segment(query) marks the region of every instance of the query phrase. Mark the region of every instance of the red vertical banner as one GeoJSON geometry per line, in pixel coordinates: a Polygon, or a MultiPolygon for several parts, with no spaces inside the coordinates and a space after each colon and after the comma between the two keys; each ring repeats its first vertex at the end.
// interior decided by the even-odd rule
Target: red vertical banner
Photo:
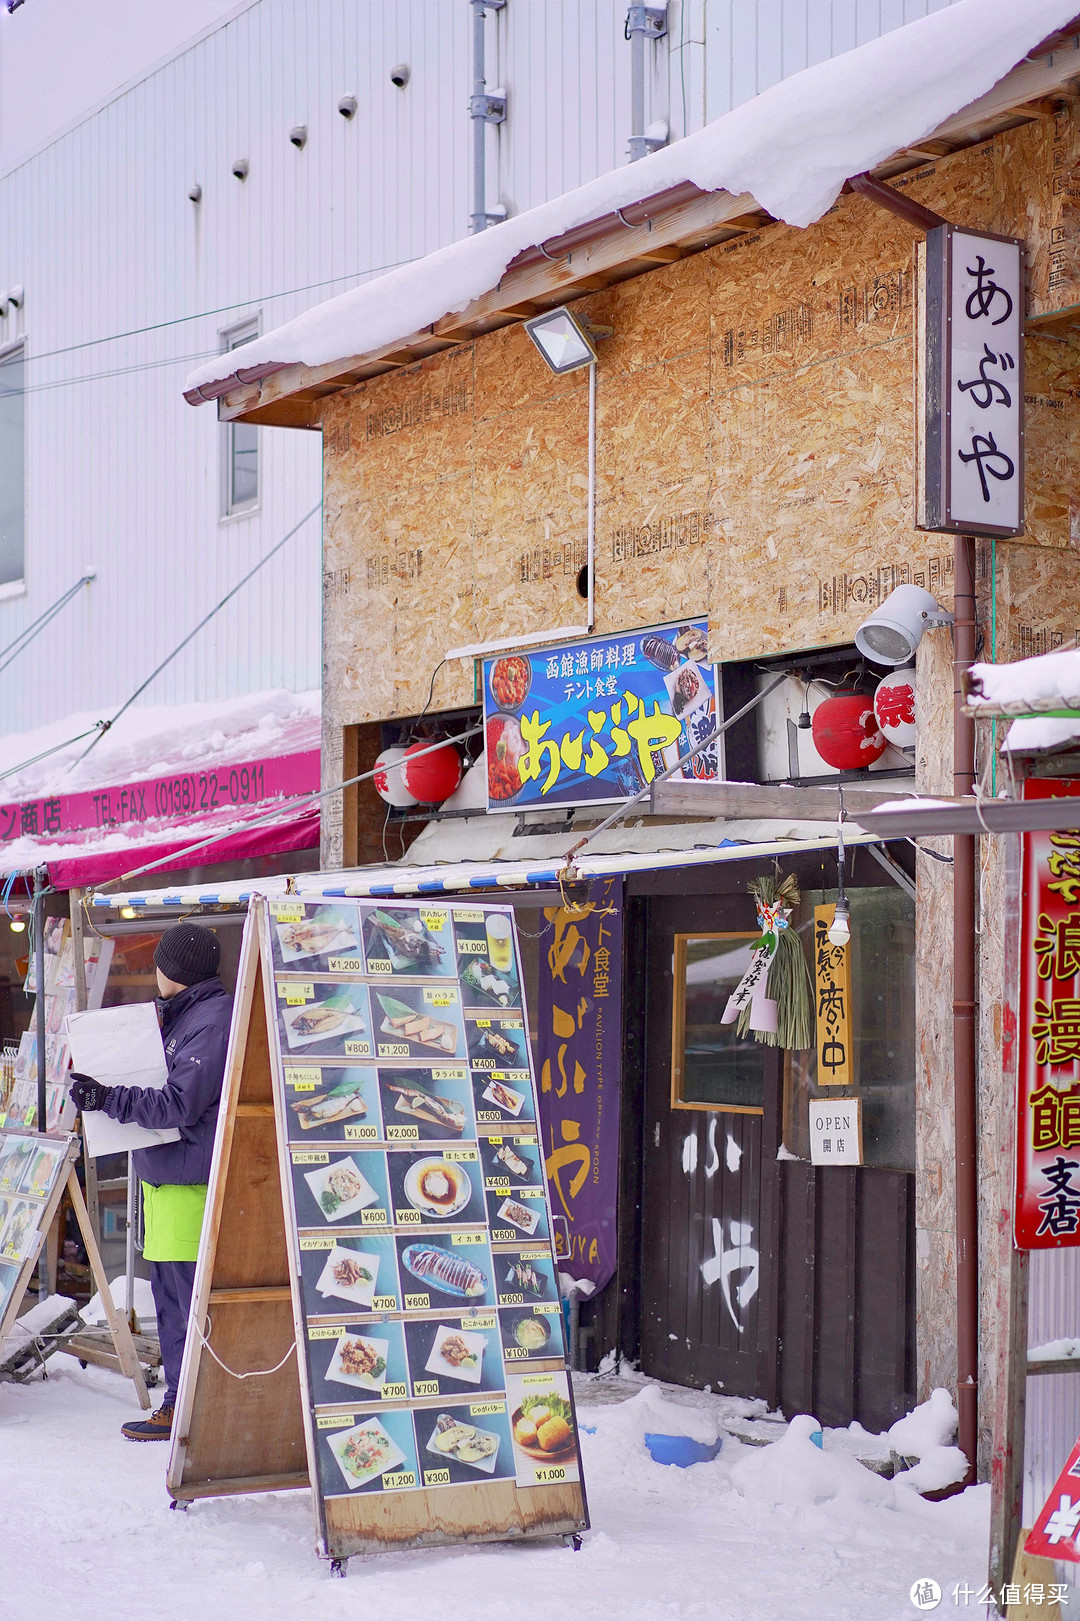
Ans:
{"type": "MultiPolygon", "coordinates": [[[[1032,1249],[1080,1245],[1080,801],[1076,829],[1022,834],[1020,901],[1018,1050],[1017,1057],[1017,1167],[1014,1234],[1017,1248],[1032,1249]]],[[[1030,779],[1025,785],[1024,798],[1080,797],[1080,779],[1030,779]]]]}

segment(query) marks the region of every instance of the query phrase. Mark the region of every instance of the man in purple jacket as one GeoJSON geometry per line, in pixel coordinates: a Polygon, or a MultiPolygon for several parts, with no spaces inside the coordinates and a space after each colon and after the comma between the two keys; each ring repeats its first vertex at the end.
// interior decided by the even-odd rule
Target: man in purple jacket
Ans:
{"type": "Polygon", "coordinates": [[[232,1001],[218,976],[221,946],[210,929],[183,922],[164,931],[154,955],[160,997],[158,1007],[169,1077],[162,1089],[100,1085],[92,1077],[74,1073],[69,1094],[80,1112],[101,1110],[119,1122],[155,1128],[176,1127],[181,1140],[134,1151],[133,1168],[142,1181],[145,1234],[143,1252],[151,1264],[151,1280],[166,1386],[164,1401],[148,1420],[125,1422],[121,1433],[136,1442],[170,1438],[180,1376],[230,1028],[232,1001]]]}

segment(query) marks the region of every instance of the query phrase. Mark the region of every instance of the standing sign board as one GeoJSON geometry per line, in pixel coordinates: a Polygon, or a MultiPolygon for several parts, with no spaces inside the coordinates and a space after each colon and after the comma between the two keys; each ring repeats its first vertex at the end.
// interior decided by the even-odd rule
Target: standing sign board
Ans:
{"type": "MultiPolygon", "coordinates": [[[[716,670],[707,661],[708,622],[703,619],[487,659],[482,668],[489,811],[618,802],[635,794],[703,742],[716,726],[716,670]]],[[[717,753],[715,743],[686,764],[682,773],[687,780],[717,780],[717,753]]]]}
{"type": "MultiPolygon", "coordinates": [[[[578,1532],[588,1524],[568,1366],[513,912],[504,907],[283,900],[252,903],[237,1001],[246,1037],[235,1022],[211,1185],[192,1319],[203,1331],[189,1336],[168,1484],[176,1497],[210,1494],[197,1428],[214,1424],[211,1387],[229,1404],[233,1393],[200,1352],[208,1343],[234,1373],[249,1371],[222,1353],[230,1303],[277,1312],[284,1291],[274,1278],[237,1290],[237,1264],[222,1246],[231,1221],[226,1161],[247,1118],[276,1125],[277,1154],[307,1474],[296,1479],[295,1437],[283,1432],[277,1460],[264,1453],[258,1477],[245,1455],[259,1427],[253,1407],[230,1456],[215,1455],[221,1492],[312,1483],[320,1550],[334,1560],[393,1546],[578,1532]],[[261,1043],[270,1086],[260,1092],[233,1085],[261,1043]]],[[[253,1327],[244,1351],[261,1370],[271,1351],[296,1390],[279,1319],[272,1346],[253,1327]]]]}
{"type": "Polygon", "coordinates": [[[1018,1081],[1015,1243],[1022,1250],[1080,1245],[1080,781],[1032,779],[1025,784],[1025,798],[1078,795],[1076,830],[1023,834],[1020,898],[1020,968],[1017,1070],[1018,1081]]]}
{"type": "Polygon", "coordinates": [[[925,530],[992,536],[1017,536],[1024,532],[1023,450],[1024,436],[1023,356],[1024,279],[1023,242],[941,224],[927,234],[924,251],[925,272],[920,315],[922,422],[918,527],[925,530]]]}

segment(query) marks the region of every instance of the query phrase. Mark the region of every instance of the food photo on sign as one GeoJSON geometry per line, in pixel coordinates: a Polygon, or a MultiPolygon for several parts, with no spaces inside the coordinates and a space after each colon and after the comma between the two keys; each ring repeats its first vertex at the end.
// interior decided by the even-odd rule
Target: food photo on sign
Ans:
{"type": "MultiPolygon", "coordinates": [[[[489,811],[541,805],[603,804],[629,798],[691,753],[714,731],[717,714],[715,667],[708,663],[707,620],[703,619],[612,637],[599,637],[533,653],[505,655],[485,660],[483,689],[489,811]]],[[[691,780],[716,780],[718,755],[714,744],[686,763],[681,774],[691,780]]]]}

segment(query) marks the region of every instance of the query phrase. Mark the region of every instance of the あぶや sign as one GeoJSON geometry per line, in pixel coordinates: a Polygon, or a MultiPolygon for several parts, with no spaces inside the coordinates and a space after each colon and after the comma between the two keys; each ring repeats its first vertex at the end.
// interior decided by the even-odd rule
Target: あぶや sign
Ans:
{"type": "Polygon", "coordinates": [[[1019,240],[990,236],[943,225],[928,232],[925,245],[925,295],[921,310],[924,360],[919,529],[996,536],[1018,536],[1024,529],[1023,466],[1023,244],[1019,240]]]}
{"type": "Polygon", "coordinates": [[[1022,835],[1017,1079],[1017,1158],[1015,1242],[1021,1250],[1080,1245],[1080,781],[1042,780],[1025,783],[1025,798],[1077,796],[1077,827],[1070,831],[1022,835]]]}
{"type": "Polygon", "coordinates": [[[708,621],[701,619],[528,652],[508,653],[484,661],[483,694],[489,812],[535,806],[602,804],[629,798],[683,759],[682,778],[695,780],[717,779],[717,749],[713,742],[692,759],[685,758],[711,737],[716,725],[716,674],[707,661],[708,621]]]}

